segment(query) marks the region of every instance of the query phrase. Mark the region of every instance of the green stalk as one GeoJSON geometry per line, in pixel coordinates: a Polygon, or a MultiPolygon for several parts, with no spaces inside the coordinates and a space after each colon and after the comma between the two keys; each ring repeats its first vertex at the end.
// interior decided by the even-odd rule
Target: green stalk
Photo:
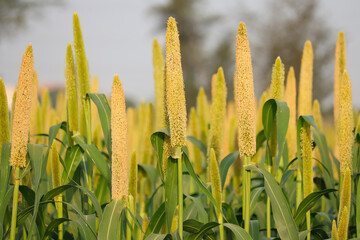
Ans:
{"type": "MultiPolygon", "coordinates": [[[[267,237],[270,238],[271,238],[271,208],[270,199],[268,195],[267,197],[267,221],[266,219],[267,225],[267,237]]],[[[271,172],[271,165],[268,166],[268,171],[271,172]]]]}
{"type": "Polygon", "coordinates": [[[15,183],[13,197],[13,205],[12,212],[11,225],[10,240],[15,240],[16,230],[17,211],[18,203],[19,186],[20,182],[20,174],[19,167],[16,167],[15,170],[15,183]]]}
{"type": "MultiPolygon", "coordinates": [[[[250,220],[250,203],[251,185],[251,172],[246,170],[245,171],[244,179],[246,185],[244,186],[245,192],[245,206],[244,204],[245,212],[245,229],[249,234],[250,220]]],[[[245,166],[249,164],[251,160],[251,157],[249,156],[244,156],[244,168],[245,170],[245,166]]]]}
{"type": "Polygon", "coordinates": [[[360,177],[357,183],[356,200],[357,207],[356,208],[356,224],[357,236],[359,239],[360,235],[360,177]]]}
{"type": "MultiPolygon", "coordinates": [[[[56,203],[56,206],[58,214],[58,218],[63,218],[63,210],[62,199],[62,195],[59,195],[56,203]]],[[[59,224],[58,227],[58,231],[59,233],[58,238],[59,240],[63,240],[63,224],[59,224]]]]}
{"type": "MultiPolygon", "coordinates": [[[[127,212],[126,215],[127,215],[127,219],[129,223],[127,225],[126,236],[127,240],[131,240],[132,238],[133,223],[134,223],[132,218],[129,212],[127,212]]],[[[132,195],[129,195],[128,202],[128,207],[130,212],[135,216],[135,201],[132,195]]]]}
{"type": "Polygon", "coordinates": [[[180,237],[181,240],[183,240],[183,180],[182,173],[183,175],[182,158],[181,147],[177,147],[179,148],[177,149],[179,158],[178,159],[178,203],[179,207],[178,218],[178,229],[180,237]]]}
{"type": "Polygon", "coordinates": [[[220,215],[218,219],[219,224],[220,224],[219,226],[220,240],[225,240],[225,233],[223,223],[223,216],[221,212],[220,215]]]}
{"type": "Polygon", "coordinates": [[[302,178],[301,171],[300,167],[298,167],[297,172],[296,189],[296,207],[297,209],[300,204],[302,199],[302,178]]]}

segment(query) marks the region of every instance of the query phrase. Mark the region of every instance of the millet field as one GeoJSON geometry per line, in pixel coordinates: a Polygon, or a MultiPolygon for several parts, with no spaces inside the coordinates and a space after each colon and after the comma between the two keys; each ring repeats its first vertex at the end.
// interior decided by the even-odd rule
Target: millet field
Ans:
{"type": "Polygon", "coordinates": [[[195,107],[187,109],[186,104],[178,28],[176,20],[170,16],[167,23],[165,46],[161,46],[156,38],[153,43],[153,78],[155,86],[155,102],[143,102],[135,107],[127,107],[120,72],[114,76],[110,97],[99,92],[99,79],[91,77],[78,15],[73,13],[73,38],[64,52],[65,66],[64,77],[65,91],[59,91],[53,108],[48,89],[39,91],[37,73],[34,69],[33,50],[30,43],[24,53],[12,107],[9,112],[4,82],[0,79],[0,239],[81,239],[172,240],[280,239],[289,240],[332,239],[336,240],[360,239],[360,114],[352,108],[351,81],[347,72],[345,38],[343,31],[339,33],[333,55],[335,61],[333,78],[334,98],[333,124],[323,121],[319,102],[312,97],[314,56],[311,41],[304,42],[298,86],[292,66],[287,73],[280,57],[273,60],[271,83],[259,99],[255,99],[252,62],[246,26],[242,21],[237,28],[236,45],[232,47],[236,51],[235,72],[233,79],[234,99],[228,100],[227,84],[221,66],[211,78],[211,96],[206,96],[204,89],[199,89],[195,107]]]}

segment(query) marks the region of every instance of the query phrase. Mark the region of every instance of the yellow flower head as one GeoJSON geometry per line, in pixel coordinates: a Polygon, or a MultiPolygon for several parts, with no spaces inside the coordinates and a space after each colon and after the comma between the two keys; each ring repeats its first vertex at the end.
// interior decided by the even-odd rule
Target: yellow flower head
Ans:
{"type": "Polygon", "coordinates": [[[155,38],[153,42],[153,67],[154,71],[155,91],[155,104],[156,126],[156,130],[160,130],[165,128],[165,123],[166,119],[165,112],[165,86],[164,65],[165,65],[164,61],[163,52],[160,44],[156,38],[155,38]]]}
{"type": "Polygon", "coordinates": [[[197,98],[197,113],[199,118],[200,138],[203,143],[206,143],[207,141],[208,123],[208,119],[207,115],[208,111],[208,101],[207,97],[203,88],[201,87],[199,90],[197,98]]]}
{"type": "Polygon", "coordinates": [[[331,236],[334,240],[338,240],[338,236],[336,223],[335,220],[333,220],[332,225],[332,229],[331,236]]]}
{"type": "Polygon", "coordinates": [[[313,50],[312,45],[310,41],[306,41],[305,44],[302,57],[301,63],[300,76],[299,86],[298,107],[298,116],[305,115],[311,115],[312,113],[312,96],[313,74],[313,50]]]}
{"type": "MultiPolygon", "coordinates": [[[[0,158],[1,156],[2,148],[3,144],[8,142],[10,141],[9,136],[9,124],[8,107],[6,91],[2,78],[0,78],[0,130],[1,128],[0,135],[0,158]]],[[[1,163],[1,159],[0,161],[1,163]]]]}
{"type": "Polygon", "coordinates": [[[348,232],[349,216],[349,212],[347,207],[344,207],[342,217],[341,215],[338,229],[338,239],[341,240],[347,240],[348,238],[348,232]]]}
{"type": "Polygon", "coordinates": [[[10,162],[12,167],[25,167],[26,163],[27,146],[28,142],[28,138],[30,127],[30,120],[31,110],[33,75],[33,53],[32,46],[33,45],[29,44],[23,56],[18,82],[16,98],[14,110],[14,114],[12,128],[12,132],[11,157],[10,162]]]}
{"type": "Polygon", "coordinates": [[[323,129],[323,124],[321,112],[320,103],[317,101],[319,100],[315,100],[313,104],[313,115],[316,125],[321,132],[323,129]]]}
{"type": "Polygon", "coordinates": [[[65,75],[66,83],[66,92],[68,103],[67,102],[68,112],[68,118],[70,131],[78,131],[79,129],[78,114],[78,104],[77,91],[76,82],[75,69],[72,48],[70,42],[67,46],[66,61],[65,75]]]}
{"type": "MultiPolygon", "coordinates": [[[[214,198],[220,207],[221,209],[222,199],[221,183],[220,179],[218,163],[216,157],[216,155],[214,149],[211,149],[210,158],[210,170],[211,180],[212,194],[214,198]]],[[[216,207],[216,212],[218,216],[220,216],[220,212],[219,212],[216,207]]]]}
{"type": "Polygon", "coordinates": [[[129,176],[129,169],[127,145],[127,134],[126,111],[125,98],[123,88],[121,83],[117,74],[115,74],[113,83],[112,87],[111,100],[111,125],[112,155],[111,169],[112,173],[112,199],[127,198],[128,194],[129,176]]]}
{"type": "Polygon", "coordinates": [[[335,127],[336,127],[339,114],[339,108],[341,82],[342,76],[346,68],[346,49],[344,33],[343,31],[339,31],[338,38],[336,43],[335,56],[334,77],[334,119],[335,127]]]}
{"type": "Polygon", "coordinates": [[[73,25],[74,43],[77,75],[79,90],[81,102],[80,100],[80,131],[83,136],[87,136],[86,128],[86,124],[84,111],[84,107],[82,103],[82,99],[86,96],[86,94],[90,92],[89,79],[90,79],[89,75],[88,64],[86,56],[85,50],[79,18],[76,11],[73,16],[73,25]]]}
{"type": "Polygon", "coordinates": [[[277,58],[273,67],[272,73],[271,92],[271,98],[273,99],[282,101],[284,97],[284,66],[281,61],[280,57],[277,57],[277,58]]]}
{"type": "Polygon", "coordinates": [[[171,139],[171,143],[172,147],[180,147],[185,145],[186,133],[186,127],[187,117],[184,88],[182,68],[181,65],[180,44],[178,31],[176,22],[174,18],[170,17],[168,21],[166,36],[166,95],[167,107],[170,125],[171,139]]]}
{"type": "Polygon", "coordinates": [[[285,98],[290,111],[289,122],[288,130],[286,138],[287,139],[289,156],[290,158],[289,160],[293,159],[296,155],[297,147],[296,131],[297,133],[296,125],[296,121],[297,117],[296,112],[296,81],[293,67],[290,67],[290,69],[288,73],[285,92],[285,98]]]}
{"type": "Polygon", "coordinates": [[[343,175],[348,167],[352,173],[352,148],[354,139],[353,132],[353,118],[352,101],[351,82],[348,75],[346,71],[345,71],[342,78],[340,92],[340,105],[338,123],[338,138],[339,150],[340,170],[343,175]]]}
{"type": "Polygon", "coordinates": [[[224,129],[226,113],[226,106],[227,90],[224,76],[222,67],[220,67],[217,74],[216,80],[214,85],[213,98],[211,108],[210,131],[208,147],[214,149],[216,155],[220,159],[221,153],[224,133],[224,129]]]}
{"type": "Polygon", "coordinates": [[[250,51],[245,24],[241,22],[238,29],[238,33],[236,39],[236,62],[234,80],[234,91],[238,121],[238,143],[241,156],[253,156],[256,151],[256,103],[254,94],[253,77],[250,51]]]}
{"type": "Polygon", "coordinates": [[[301,156],[303,164],[303,178],[304,194],[304,198],[313,192],[313,175],[312,156],[311,135],[310,129],[310,125],[306,122],[304,122],[304,124],[301,130],[300,137],[301,156]]]}

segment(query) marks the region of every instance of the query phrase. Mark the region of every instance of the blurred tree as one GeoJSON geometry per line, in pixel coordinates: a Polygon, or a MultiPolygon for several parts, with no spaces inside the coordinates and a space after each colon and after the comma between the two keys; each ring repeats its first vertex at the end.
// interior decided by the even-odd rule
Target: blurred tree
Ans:
{"type": "Polygon", "coordinates": [[[31,15],[32,17],[39,16],[39,10],[45,7],[52,5],[60,5],[64,2],[61,0],[58,1],[52,0],[47,1],[43,0],[0,0],[0,30],[1,28],[0,36],[0,40],[4,38],[13,36],[17,32],[14,30],[20,29],[26,26],[27,21],[30,16],[30,13],[34,13],[36,10],[36,14],[31,15]]]}
{"type": "Polygon", "coordinates": [[[306,0],[299,1],[293,0],[288,0],[282,1],[270,0],[261,12],[255,12],[247,11],[244,15],[251,34],[249,34],[252,52],[254,69],[254,77],[258,95],[268,87],[270,83],[272,66],[277,56],[280,56],[284,64],[287,72],[292,65],[295,69],[296,78],[299,82],[300,65],[303,47],[306,40],[311,40],[314,51],[314,60],[313,95],[314,99],[322,100],[332,92],[332,88],[333,72],[331,63],[333,62],[335,50],[336,34],[334,34],[323,16],[319,14],[320,1],[306,0]]]}
{"type": "MultiPolygon", "coordinates": [[[[272,65],[278,55],[285,64],[286,72],[290,66],[294,66],[298,82],[302,52],[305,41],[311,40],[314,51],[314,91],[313,96],[321,101],[331,93],[332,86],[331,82],[333,78],[332,66],[336,37],[324,17],[319,14],[320,2],[311,0],[298,1],[294,0],[279,1],[275,0],[267,0],[265,6],[255,8],[256,12],[251,10],[241,1],[234,8],[227,11],[226,15],[245,22],[248,30],[252,55],[256,94],[258,96],[270,85],[272,65]]],[[[163,5],[154,7],[154,12],[160,16],[162,30],[166,30],[166,19],[170,16],[177,18],[180,36],[185,87],[188,107],[194,105],[197,89],[200,84],[204,86],[209,94],[211,73],[216,73],[217,67],[222,66],[224,70],[230,99],[233,97],[233,78],[235,59],[235,40],[237,24],[229,29],[229,24],[224,23],[218,35],[218,42],[213,51],[204,48],[204,35],[215,22],[219,23],[225,15],[211,15],[205,11],[204,1],[182,0],[169,0],[163,5]]],[[[255,3],[252,5],[259,5],[262,3],[255,3]]]]}

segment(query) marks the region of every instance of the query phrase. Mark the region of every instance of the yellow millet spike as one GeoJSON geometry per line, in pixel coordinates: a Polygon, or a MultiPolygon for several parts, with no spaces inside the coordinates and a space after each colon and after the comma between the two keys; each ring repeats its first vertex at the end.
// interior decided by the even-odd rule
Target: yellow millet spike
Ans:
{"type": "Polygon", "coordinates": [[[203,143],[207,143],[208,123],[207,112],[208,114],[208,100],[204,90],[201,86],[200,88],[197,97],[197,105],[196,103],[197,112],[199,119],[200,139],[203,143]]]}
{"type": "MultiPolygon", "coordinates": [[[[97,108],[93,101],[91,101],[91,123],[92,131],[95,131],[95,128],[100,121],[97,108]]],[[[90,88],[90,92],[93,93],[99,93],[99,78],[96,76],[92,78],[90,88]]]]}
{"type": "Polygon", "coordinates": [[[302,58],[301,62],[300,77],[299,85],[298,108],[298,116],[305,115],[311,115],[312,113],[312,96],[313,74],[313,49],[310,41],[306,41],[304,46],[302,58]]]}
{"type": "Polygon", "coordinates": [[[244,23],[241,22],[238,29],[238,33],[236,39],[236,60],[234,80],[234,91],[238,122],[238,141],[240,153],[241,156],[253,156],[256,151],[256,103],[254,95],[253,76],[249,43],[247,36],[247,31],[244,23]]]}
{"type": "Polygon", "coordinates": [[[33,51],[32,46],[33,45],[29,44],[23,56],[17,87],[17,95],[14,110],[14,115],[12,128],[12,132],[11,157],[10,162],[11,166],[16,167],[25,167],[26,163],[27,146],[28,142],[28,137],[30,129],[30,121],[31,107],[32,95],[33,73],[33,51]]]}
{"type": "Polygon", "coordinates": [[[86,128],[86,124],[84,111],[84,107],[82,101],[83,98],[85,98],[86,94],[90,92],[89,81],[89,75],[88,64],[86,56],[84,44],[81,30],[79,17],[75,11],[73,18],[73,23],[74,45],[75,51],[76,67],[77,79],[79,88],[80,98],[80,131],[83,136],[87,136],[86,128]]]}
{"type": "MultiPolygon", "coordinates": [[[[212,194],[214,198],[218,204],[221,210],[222,198],[221,183],[220,179],[218,163],[216,158],[216,154],[213,148],[212,148],[210,152],[210,170],[212,194]]],[[[215,210],[217,214],[218,218],[220,215],[220,213],[216,207],[215,210]]]]}
{"type": "Polygon", "coordinates": [[[315,123],[318,128],[322,133],[323,129],[323,122],[321,112],[320,104],[318,100],[316,100],[318,99],[314,100],[313,107],[313,115],[315,123]]]}
{"type": "Polygon", "coordinates": [[[153,42],[153,67],[154,71],[155,93],[155,105],[156,125],[155,127],[157,131],[165,128],[165,117],[166,119],[165,112],[165,83],[164,68],[165,66],[163,52],[160,44],[156,38],[155,38],[153,42]]]}
{"type": "Polygon", "coordinates": [[[134,108],[130,107],[128,107],[127,110],[127,116],[128,142],[128,152],[131,152],[136,151],[137,147],[137,136],[138,134],[136,129],[137,125],[136,111],[134,108]]]}
{"type": "Polygon", "coordinates": [[[66,90],[68,114],[68,118],[70,131],[79,131],[78,109],[78,101],[77,94],[76,79],[74,61],[72,49],[70,42],[67,46],[66,61],[65,75],[66,83],[66,90]]]}
{"type": "Polygon", "coordinates": [[[134,199],[136,199],[137,189],[137,164],[136,151],[134,151],[131,157],[130,163],[129,178],[129,195],[133,196],[134,199]]]}
{"type": "Polygon", "coordinates": [[[226,113],[226,109],[227,91],[226,84],[224,76],[223,69],[220,67],[217,74],[216,80],[214,83],[213,98],[212,100],[211,111],[210,128],[208,146],[208,153],[210,153],[210,149],[213,148],[216,156],[218,156],[219,159],[221,155],[222,145],[224,138],[224,129],[226,113]]]}
{"type": "Polygon", "coordinates": [[[171,139],[171,143],[172,147],[180,147],[185,145],[186,139],[186,127],[187,117],[184,88],[182,68],[181,65],[180,44],[178,31],[175,19],[170,17],[168,21],[166,36],[166,97],[167,107],[170,125],[171,139]]]}
{"type": "Polygon", "coordinates": [[[128,195],[129,177],[129,169],[127,145],[127,132],[126,113],[126,109],[124,93],[122,85],[117,74],[115,74],[113,83],[112,87],[111,100],[111,122],[112,158],[112,164],[111,168],[112,174],[112,199],[118,199],[122,198],[126,199],[128,195]]]}
{"type": "Polygon", "coordinates": [[[57,188],[57,187],[61,186],[61,173],[62,171],[58,153],[56,146],[56,142],[54,141],[51,147],[51,152],[49,155],[49,166],[51,163],[51,168],[52,178],[53,188],[57,188]]]}
{"type": "Polygon", "coordinates": [[[271,91],[271,98],[277,100],[282,101],[284,98],[284,66],[281,61],[280,57],[277,57],[277,58],[273,67],[272,72],[271,91]]]}
{"type": "Polygon", "coordinates": [[[338,230],[338,239],[341,240],[347,240],[348,238],[348,232],[349,216],[349,212],[346,206],[345,206],[343,210],[343,213],[340,219],[338,230]]]}
{"type": "Polygon", "coordinates": [[[52,103],[50,97],[49,90],[48,88],[44,88],[42,89],[41,90],[41,113],[42,129],[42,133],[47,133],[49,130],[50,124],[49,119],[50,121],[50,115],[49,113],[52,108],[52,103]]]}
{"type": "Polygon", "coordinates": [[[352,173],[352,150],[354,139],[353,132],[353,118],[352,101],[351,82],[346,71],[345,71],[342,78],[340,89],[340,105],[338,121],[338,138],[339,152],[340,170],[343,175],[348,167],[352,173]]]}
{"type": "Polygon", "coordinates": [[[345,206],[348,210],[350,210],[351,204],[351,173],[349,168],[347,168],[344,176],[342,185],[340,199],[340,203],[338,217],[338,222],[339,220],[341,221],[342,216],[344,212],[344,210],[345,206]]]}
{"type": "MultiPolygon", "coordinates": [[[[198,138],[198,118],[196,112],[196,110],[193,106],[190,111],[189,123],[191,131],[190,135],[196,137],[194,138],[198,138]]],[[[201,175],[202,171],[201,161],[201,157],[199,149],[194,145],[192,144],[193,157],[194,163],[194,169],[196,173],[196,174],[201,175]]]]}
{"type": "Polygon", "coordinates": [[[344,33],[343,31],[340,31],[338,35],[337,41],[336,43],[335,56],[334,77],[334,124],[336,129],[337,127],[338,119],[339,115],[340,101],[340,96],[342,76],[347,67],[346,66],[346,49],[344,33]]]}
{"type": "Polygon", "coordinates": [[[296,81],[295,77],[294,68],[290,67],[287,77],[285,93],[285,98],[290,111],[288,131],[286,136],[288,147],[289,162],[290,161],[296,157],[297,145],[297,135],[296,137],[297,131],[296,122],[297,118],[296,109],[296,81]]]}
{"type": "Polygon", "coordinates": [[[37,143],[36,142],[36,138],[32,136],[36,134],[37,134],[37,125],[36,127],[37,121],[37,113],[38,95],[38,82],[37,73],[34,69],[33,74],[33,83],[32,102],[31,109],[30,128],[30,132],[31,142],[37,143]]]}
{"type": "Polygon", "coordinates": [[[304,198],[313,192],[313,178],[312,159],[312,155],[311,138],[310,125],[306,122],[304,122],[304,124],[301,130],[300,137],[301,156],[303,163],[303,174],[304,198]]]}
{"type": "Polygon", "coordinates": [[[15,90],[12,97],[11,115],[11,120],[10,122],[11,126],[9,130],[10,130],[10,141],[11,141],[13,124],[14,112],[16,99],[17,89],[15,89],[15,90]]]}
{"type": "MultiPolygon", "coordinates": [[[[0,76],[0,130],[1,128],[0,135],[0,158],[1,156],[2,148],[4,143],[6,143],[10,142],[9,135],[9,124],[8,107],[6,91],[2,78],[0,76]]],[[[1,157],[0,159],[0,164],[1,162],[1,157]]]]}
{"type": "Polygon", "coordinates": [[[144,164],[152,164],[151,160],[152,158],[152,149],[151,140],[150,140],[152,132],[153,116],[153,110],[152,103],[149,103],[146,107],[146,115],[145,128],[143,133],[144,135],[144,141],[141,143],[143,147],[142,156],[142,161],[140,161],[144,164]]]}
{"type": "MultiPolygon", "coordinates": [[[[284,97],[284,67],[279,56],[277,58],[273,67],[272,72],[272,79],[270,89],[270,98],[282,101],[284,97]]],[[[270,152],[274,158],[277,154],[277,127],[275,123],[272,128],[271,137],[269,142],[270,148],[270,152]]]]}
{"type": "Polygon", "coordinates": [[[339,238],[338,239],[338,234],[337,229],[336,222],[334,219],[332,222],[332,227],[331,238],[335,239],[333,240],[338,240],[339,238]]]}
{"type": "Polygon", "coordinates": [[[60,121],[65,121],[66,119],[66,115],[64,115],[65,111],[65,109],[66,103],[64,106],[64,93],[61,91],[60,90],[57,94],[56,101],[56,105],[55,109],[56,113],[59,118],[60,121]]]}

